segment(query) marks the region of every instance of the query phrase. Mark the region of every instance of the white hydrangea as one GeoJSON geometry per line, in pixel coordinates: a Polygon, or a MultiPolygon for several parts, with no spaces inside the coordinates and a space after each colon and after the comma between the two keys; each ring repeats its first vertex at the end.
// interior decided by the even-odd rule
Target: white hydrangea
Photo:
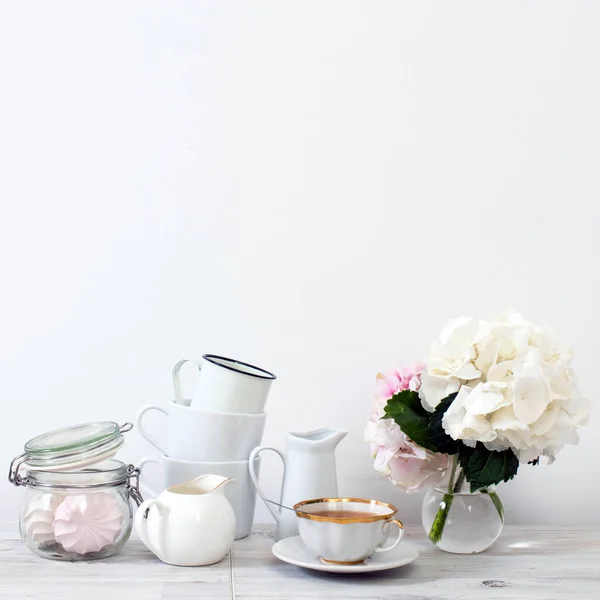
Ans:
{"type": "Polygon", "coordinates": [[[446,395],[455,392],[459,393],[444,416],[443,427],[449,435],[472,446],[479,441],[494,450],[512,449],[522,462],[528,462],[544,454],[552,461],[565,444],[578,444],[577,428],[588,421],[590,402],[580,394],[571,366],[571,352],[558,349],[551,331],[546,327],[540,327],[524,320],[520,314],[510,314],[493,322],[478,321],[469,317],[453,320],[442,332],[439,343],[434,346],[427,362],[427,372],[422,374],[421,399],[425,408],[432,411],[446,395]]]}

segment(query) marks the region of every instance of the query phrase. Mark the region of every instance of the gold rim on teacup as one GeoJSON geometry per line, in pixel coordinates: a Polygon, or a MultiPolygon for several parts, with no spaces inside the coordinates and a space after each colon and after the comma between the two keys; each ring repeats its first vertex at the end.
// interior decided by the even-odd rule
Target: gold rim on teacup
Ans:
{"type": "Polygon", "coordinates": [[[366,523],[370,523],[382,520],[387,520],[394,517],[398,511],[396,507],[390,504],[375,500],[362,499],[358,498],[322,498],[307,500],[297,503],[293,507],[298,517],[314,521],[323,522],[329,522],[339,524],[366,523]],[[392,511],[384,514],[375,514],[371,517],[343,518],[338,518],[328,517],[322,514],[315,514],[301,510],[301,507],[306,507],[315,504],[340,503],[342,502],[353,503],[360,503],[384,507],[392,511]]]}

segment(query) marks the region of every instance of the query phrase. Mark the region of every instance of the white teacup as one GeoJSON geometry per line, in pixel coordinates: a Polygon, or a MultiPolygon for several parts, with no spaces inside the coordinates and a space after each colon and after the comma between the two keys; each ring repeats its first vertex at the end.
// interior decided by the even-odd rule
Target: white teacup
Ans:
{"type": "MultiPolygon", "coordinates": [[[[163,469],[163,485],[160,490],[155,490],[142,483],[144,497],[157,497],[164,489],[187,482],[201,475],[212,474],[230,478],[234,480],[225,488],[225,494],[232,506],[236,517],[235,534],[235,540],[248,536],[253,525],[256,499],[256,492],[251,481],[248,466],[248,460],[242,461],[218,462],[199,462],[178,460],[162,455],[161,460],[151,457],[146,457],[137,462],[137,467],[143,472],[148,463],[156,464],[163,469]]],[[[258,471],[260,467],[260,458],[256,457],[253,468],[258,471]]]]}
{"type": "Polygon", "coordinates": [[[238,414],[193,410],[184,404],[170,402],[166,408],[156,405],[147,405],[141,408],[136,417],[136,426],[142,436],[163,454],[176,459],[195,461],[230,461],[247,460],[252,450],[261,442],[266,421],[267,413],[253,414],[238,414]],[[144,415],[151,411],[157,411],[167,416],[166,434],[166,444],[159,441],[143,427],[144,415]]]}
{"type": "Polygon", "coordinates": [[[375,552],[387,552],[396,547],[404,537],[404,530],[402,522],[394,518],[398,510],[392,505],[373,500],[334,498],[302,501],[294,506],[297,516],[299,533],[305,545],[319,556],[323,562],[335,564],[359,564],[375,552]],[[399,527],[399,535],[391,546],[382,547],[388,536],[390,525],[399,527]]]}
{"type": "Polygon", "coordinates": [[[237,360],[210,354],[205,354],[200,363],[196,363],[200,369],[200,376],[191,403],[191,408],[195,410],[215,411],[230,413],[256,414],[263,413],[272,382],[276,379],[275,375],[263,369],[237,360]]]}

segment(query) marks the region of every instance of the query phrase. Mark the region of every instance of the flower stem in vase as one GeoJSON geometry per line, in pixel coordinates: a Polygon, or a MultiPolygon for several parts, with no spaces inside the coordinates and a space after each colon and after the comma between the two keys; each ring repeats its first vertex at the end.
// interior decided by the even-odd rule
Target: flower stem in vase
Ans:
{"type": "Polygon", "coordinates": [[[450,493],[446,493],[444,496],[430,530],[429,534],[429,538],[434,544],[438,544],[441,540],[444,528],[449,511],[453,501],[454,496],[450,493]]]}
{"type": "Polygon", "coordinates": [[[482,493],[488,494],[495,507],[497,511],[501,521],[504,522],[504,511],[503,504],[500,498],[495,491],[491,490],[482,490],[482,493]]]}
{"type": "Polygon", "coordinates": [[[444,494],[443,498],[431,527],[429,534],[429,539],[435,544],[440,543],[448,515],[454,499],[454,493],[460,490],[465,478],[464,472],[461,469],[456,477],[458,459],[455,455],[453,462],[448,484],[448,492],[444,494]]]}

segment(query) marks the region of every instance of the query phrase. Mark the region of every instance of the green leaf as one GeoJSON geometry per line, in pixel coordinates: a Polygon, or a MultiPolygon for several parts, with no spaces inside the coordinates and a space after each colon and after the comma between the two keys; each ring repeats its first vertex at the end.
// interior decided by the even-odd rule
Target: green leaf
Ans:
{"type": "Polygon", "coordinates": [[[446,433],[442,424],[443,416],[456,397],[458,393],[453,393],[443,399],[436,408],[429,418],[429,430],[428,437],[431,444],[438,452],[451,455],[457,454],[461,445],[460,441],[454,439],[446,433]]]}
{"type": "Polygon", "coordinates": [[[394,395],[387,403],[384,418],[390,418],[394,420],[405,434],[415,443],[425,448],[436,451],[435,447],[429,442],[428,433],[430,414],[423,408],[417,392],[408,390],[404,390],[394,395]]]}
{"type": "Polygon", "coordinates": [[[487,449],[482,443],[478,443],[475,449],[466,447],[459,452],[459,462],[470,485],[471,492],[497,484],[503,481],[508,481],[516,475],[518,469],[519,463],[518,459],[510,449],[502,451],[492,451],[487,449]]]}
{"type": "Polygon", "coordinates": [[[475,448],[470,447],[466,445],[462,442],[459,448],[458,454],[458,458],[459,464],[466,473],[468,462],[471,456],[475,452],[475,448]]]}

